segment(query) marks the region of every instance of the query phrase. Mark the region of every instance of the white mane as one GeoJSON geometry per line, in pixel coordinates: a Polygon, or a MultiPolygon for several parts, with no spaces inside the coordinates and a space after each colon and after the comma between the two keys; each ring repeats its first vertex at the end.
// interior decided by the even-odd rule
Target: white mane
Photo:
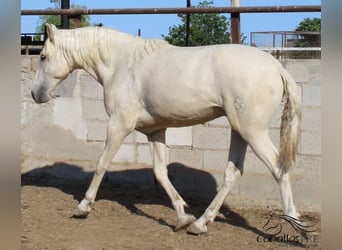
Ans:
{"type": "Polygon", "coordinates": [[[138,62],[155,51],[160,49],[171,45],[166,42],[166,41],[155,39],[144,39],[137,37],[135,37],[135,41],[134,43],[132,52],[129,59],[128,65],[130,66],[136,62],[138,62]]]}
{"type": "Polygon", "coordinates": [[[116,30],[104,27],[85,27],[80,29],[68,30],[58,30],[58,36],[55,44],[56,48],[60,49],[70,63],[74,62],[74,63],[79,64],[86,61],[89,66],[94,66],[94,64],[101,62],[107,63],[111,61],[113,55],[115,56],[113,49],[116,46],[111,46],[117,41],[125,43],[125,48],[118,47],[117,50],[120,51],[126,48],[127,50],[127,62],[129,66],[149,55],[154,51],[167,46],[171,46],[166,41],[155,39],[143,39],[139,37],[135,37],[128,34],[117,31],[116,30]]]}

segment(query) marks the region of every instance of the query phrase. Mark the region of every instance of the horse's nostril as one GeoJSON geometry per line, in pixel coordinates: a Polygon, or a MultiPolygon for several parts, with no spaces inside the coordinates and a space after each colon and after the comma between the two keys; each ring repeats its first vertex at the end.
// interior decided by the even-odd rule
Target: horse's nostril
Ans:
{"type": "Polygon", "coordinates": [[[35,102],[37,102],[37,100],[36,99],[33,91],[31,91],[31,95],[35,102]]]}

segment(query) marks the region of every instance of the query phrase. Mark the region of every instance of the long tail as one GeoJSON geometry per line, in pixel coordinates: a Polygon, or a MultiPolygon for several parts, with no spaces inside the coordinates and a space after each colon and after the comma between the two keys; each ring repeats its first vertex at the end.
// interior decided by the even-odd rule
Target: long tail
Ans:
{"type": "Polygon", "coordinates": [[[283,112],[281,117],[280,138],[280,145],[278,161],[279,166],[282,170],[283,173],[287,173],[296,157],[297,151],[297,146],[299,141],[301,125],[301,98],[295,82],[289,73],[281,66],[281,76],[283,81],[284,91],[283,98],[285,102],[283,112]]]}

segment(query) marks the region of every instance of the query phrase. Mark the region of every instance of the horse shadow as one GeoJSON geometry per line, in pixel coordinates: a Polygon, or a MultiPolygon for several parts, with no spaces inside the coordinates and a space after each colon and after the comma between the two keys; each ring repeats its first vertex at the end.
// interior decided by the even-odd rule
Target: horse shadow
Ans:
{"type": "MultiPolygon", "coordinates": [[[[140,209],[137,204],[161,205],[173,209],[172,205],[167,195],[164,190],[157,182],[151,168],[117,171],[110,171],[106,172],[98,192],[97,200],[108,200],[117,202],[133,213],[137,215],[146,217],[174,230],[174,225],[171,225],[162,218],[148,214],[140,209]]],[[[168,165],[168,172],[169,178],[174,187],[189,205],[185,212],[192,214],[197,218],[201,216],[210,202],[215,196],[217,192],[217,185],[216,181],[212,175],[205,171],[188,167],[180,163],[172,163],[168,165]]],[[[27,186],[50,187],[58,189],[67,194],[72,195],[74,199],[80,202],[83,198],[93,176],[93,172],[86,172],[79,166],[61,162],[57,162],[52,165],[45,166],[41,168],[32,170],[21,175],[21,186],[27,186]]],[[[245,218],[225,205],[221,207],[220,212],[225,218],[216,218],[215,220],[248,230],[259,235],[264,235],[262,231],[250,225],[245,218]]]]}

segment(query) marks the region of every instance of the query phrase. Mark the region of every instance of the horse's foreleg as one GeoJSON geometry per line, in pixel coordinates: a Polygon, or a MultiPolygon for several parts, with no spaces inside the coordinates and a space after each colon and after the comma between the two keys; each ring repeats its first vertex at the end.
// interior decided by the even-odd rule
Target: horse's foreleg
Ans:
{"type": "Polygon", "coordinates": [[[114,118],[110,118],[108,125],[107,136],[105,147],[99,160],[94,174],[90,185],[86,193],[85,197],[80,203],[74,212],[73,217],[86,217],[89,213],[91,209],[89,205],[95,201],[96,195],[103,177],[115,154],[119,148],[123,141],[126,136],[128,135],[129,131],[125,129],[119,124],[118,124],[114,118]]]}
{"type": "Polygon", "coordinates": [[[187,232],[194,234],[198,234],[203,233],[207,231],[207,223],[214,220],[218,212],[230,190],[231,190],[236,182],[241,176],[243,173],[243,166],[244,160],[247,144],[242,138],[236,131],[232,130],[231,135],[231,143],[230,148],[229,159],[227,167],[224,174],[224,178],[223,183],[214,199],[201,217],[190,225],[187,232]]]}
{"type": "Polygon", "coordinates": [[[184,208],[186,205],[186,203],[178,193],[170,181],[167,174],[166,158],[167,150],[165,143],[165,131],[167,130],[162,130],[148,136],[149,141],[151,145],[151,149],[153,158],[154,172],[156,178],[168,195],[171,200],[173,206],[176,211],[177,217],[177,224],[175,228],[176,231],[187,226],[195,220],[195,217],[191,215],[185,213],[184,208]]]}

